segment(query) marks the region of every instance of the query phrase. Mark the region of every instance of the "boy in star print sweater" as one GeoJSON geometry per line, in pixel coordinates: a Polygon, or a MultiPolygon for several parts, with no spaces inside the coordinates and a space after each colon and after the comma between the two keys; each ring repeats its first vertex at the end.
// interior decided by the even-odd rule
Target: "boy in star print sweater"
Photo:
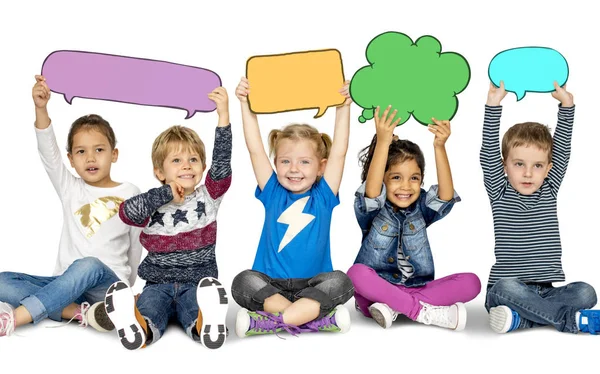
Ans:
{"type": "Polygon", "coordinates": [[[159,135],[152,146],[152,159],[155,176],[163,185],[128,199],[120,205],[119,215],[124,223],[143,228],[140,238],[141,245],[149,252],[138,268],[138,275],[147,282],[136,302],[130,289],[124,284],[113,284],[106,294],[106,306],[109,317],[115,325],[122,343],[129,350],[137,349],[156,342],[163,334],[170,318],[176,318],[191,338],[212,349],[221,347],[225,340],[225,317],[227,309],[227,299],[224,289],[218,281],[218,271],[215,255],[218,210],[224,195],[231,183],[232,132],[229,117],[227,92],[220,86],[210,94],[208,98],[216,102],[219,119],[215,134],[212,164],[206,175],[205,184],[199,184],[206,169],[206,154],[204,144],[195,131],[184,126],[172,126],[159,135]]]}

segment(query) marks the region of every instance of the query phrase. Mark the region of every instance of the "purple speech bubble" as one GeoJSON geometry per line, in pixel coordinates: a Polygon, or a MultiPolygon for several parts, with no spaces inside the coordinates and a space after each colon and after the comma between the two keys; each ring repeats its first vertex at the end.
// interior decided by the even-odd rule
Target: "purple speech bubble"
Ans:
{"type": "Polygon", "coordinates": [[[207,69],[161,61],[81,51],[56,51],[49,54],[42,65],[42,73],[51,91],[62,94],[70,105],[74,97],[88,98],[144,105],[185,109],[188,113],[186,119],[190,118],[197,112],[208,112],[216,110],[216,104],[206,96],[221,84],[221,78],[215,73],[207,69]]]}

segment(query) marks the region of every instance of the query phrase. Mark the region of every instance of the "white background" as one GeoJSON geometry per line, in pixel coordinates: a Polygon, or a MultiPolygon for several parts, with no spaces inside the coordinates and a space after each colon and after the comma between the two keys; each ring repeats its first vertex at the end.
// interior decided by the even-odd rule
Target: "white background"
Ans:
{"type": "MultiPolygon", "coordinates": [[[[471,81],[462,95],[447,146],[456,189],[462,198],[449,216],[428,229],[438,277],[461,271],[475,272],[485,285],[494,258],[492,217],[478,162],[484,104],[488,87],[487,67],[494,54],[509,48],[534,45],[555,48],[567,58],[570,69],[568,88],[574,95],[577,107],[570,165],[559,196],[559,215],[563,252],[563,265],[568,281],[585,281],[599,288],[597,229],[597,140],[600,136],[597,124],[598,76],[595,18],[591,11],[575,3],[540,1],[464,2],[460,1],[318,2],[306,1],[290,2],[146,2],[135,5],[131,2],[8,2],[0,6],[0,102],[2,125],[0,156],[2,187],[0,269],[49,276],[53,270],[62,222],[59,200],[39,160],[33,126],[34,114],[30,90],[46,56],[55,50],[70,49],[169,61],[217,71],[230,95],[230,110],[233,129],[233,183],[221,206],[218,221],[217,257],[221,279],[228,289],[234,276],[252,265],[264,216],[262,205],[253,197],[256,184],[244,143],[239,104],[233,93],[249,56],[331,48],[341,51],[347,80],[366,63],[365,50],[370,40],[384,31],[400,31],[414,39],[431,34],[441,42],[443,50],[461,53],[471,65],[471,81]]],[[[225,347],[213,352],[190,341],[178,325],[170,326],[162,340],[147,349],[131,353],[123,348],[114,333],[102,334],[72,324],[59,330],[44,328],[57,323],[49,321],[17,330],[18,336],[0,339],[0,372],[18,368],[27,372],[104,371],[198,372],[228,370],[299,372],[359,369],[400,372],[458,368],[468,372],[535,369],[552,371],[597,368],[593,361],[600,347],[600,337],[559,333],[549,327],[497,336],[489,329],[483,291],[468,307],[469,317],[466,330],[459,333],[404,320],[385,330],[355,312],[353,299],[348,304],[354,325],[348,335],[308,334],[295,338],[283,333],[285,341],[271,335],[240,340],[232,331],[238,307],[231,297],[227,323],[232,333],[225,347]]],[[[97,113],[107,118],[115,129],[121,156],[112,169],[113,180],[134,182],[143,192],[158,185],[152,174],[150,151],[153,139],[167,127],[178,123],[194,128],[207,143],[210,162],[217,113],[198,113],[187,121],[183,110],[75,98],[71,106],[55,92],[48,107],[60,146],[64,146],[70,123],[83,114],[97,113]]],[[[333,212],[331,250],[334,267],[345,271],[352,265],[360,244],[360,231],[353,214],[353,194],[361,181],[356,153],[369,142],[374,131],[374,123],[359,124],[360,107],[353,105],[350,143],[340,195],[341,203],[333,212]]],[[[511,93],[505,100],[501,132],[514,123],[531,120],[555,126],[557,103],[549,94],[529,94],[519,103],[511,93]]],[[[322,118],[314,120],[315,110],[258,116],[264,139],[271,129],[293,122],[307,122],[332,135],[335,110],[330,108],[322,118]]],[[[412,119],[395,132],[421,145],[427,160],[425,187],[436,182],[432,147],[433,135],[412,119]]],[[[134,288],[141,291],[142,280],[134,288]]]]}

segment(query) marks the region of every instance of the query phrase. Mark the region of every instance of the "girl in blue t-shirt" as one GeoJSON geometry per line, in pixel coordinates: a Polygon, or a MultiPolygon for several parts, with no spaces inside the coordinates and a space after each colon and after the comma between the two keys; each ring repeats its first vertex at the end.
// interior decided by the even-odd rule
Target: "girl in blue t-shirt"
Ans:
{"type": "Polygon", "coordinates": [[[282,330],[295,334],[306,331],[330,331],[347,332],[350,326],[350,315],[343,304],[353,296],[353,284],[342,271],[333,271],[330,254],[330,222],[333,208],[339,204],[338,191],[342,177],[349,136],[350,100],[347,81],[340,92],[347,100],[337,108],[333,143],[327,134],[319,133],[314,127],[303,124],[288,125],[281,130],[273,130],[269,135],[270,154],[274,156],[275,171],[263,146],[256,116],[250,109],[247,96],[251,90],[247,78],[242,78],[236,90],[236,95],[241,103],[243,127],[247,146],[258,185],[255,195],[265,206],[265,220],[253,267],[238,274],[233,281],[231,291],[236,302],[242,306],[237,315],[236,332],[239,337],[263,334],[276,333],[282,330]]]}

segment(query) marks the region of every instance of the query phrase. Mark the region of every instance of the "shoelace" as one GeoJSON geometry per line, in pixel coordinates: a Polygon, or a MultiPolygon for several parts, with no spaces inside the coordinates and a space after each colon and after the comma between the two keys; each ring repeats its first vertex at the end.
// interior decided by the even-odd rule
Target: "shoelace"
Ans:
{"type": "Polygon", "coordinates": [[[54,326],[47,326],[47,328],[57,328],[64,327],[69,324],[76,318],[79,322],[79,326],[82,327],[88,327],[87,312],[90,308],[90,304],[88,302],[84,302],[80,305],[79,312],[74,315],[69,321],[63,324],[58,325],[54,326]]]}
{"type": "Polygon", "coordinates": [[[334,315],[330,317],[326,316],[321,318],[321,319],[311,321],[303,325],[306,328],[304,329],[313,332],[318,332],[320,328],[325,328],[331,326],[337,326],[335,319],[335,313],[334,315]]]}
{"type": "Polygon", "coordinates": [[[5,313],[4,314],[0,314],[0,336],[9,336],[13,334],[15,330],[15,322],[13,314],[5,313]]]}
{"type": "Polygon", "coordinates": [[[422,311],[424,317],[423,319],[425,324],[429,325],[435,322],[441,322],[445,326],[451,326],[450,321],[448,317],[448,313],[444,309],[447,307],[432,306],[427,304],[423,304],[422,311]]]}
{"type": "Polygon", "coordinates": [[[277,329],[285,330],[293,336],[297,336],[302,331],[298,326],[291,325],[284,323],[281,317],[277,317],[267,312],[257,311],[256,313],[264,317],[261,319],[257,319],[251,318],[250,323],[250,330],[255,329],[261,331],[273,331],[276,336],[280,338],[285,340],[285,338],[279,336],[277,329]]]}

